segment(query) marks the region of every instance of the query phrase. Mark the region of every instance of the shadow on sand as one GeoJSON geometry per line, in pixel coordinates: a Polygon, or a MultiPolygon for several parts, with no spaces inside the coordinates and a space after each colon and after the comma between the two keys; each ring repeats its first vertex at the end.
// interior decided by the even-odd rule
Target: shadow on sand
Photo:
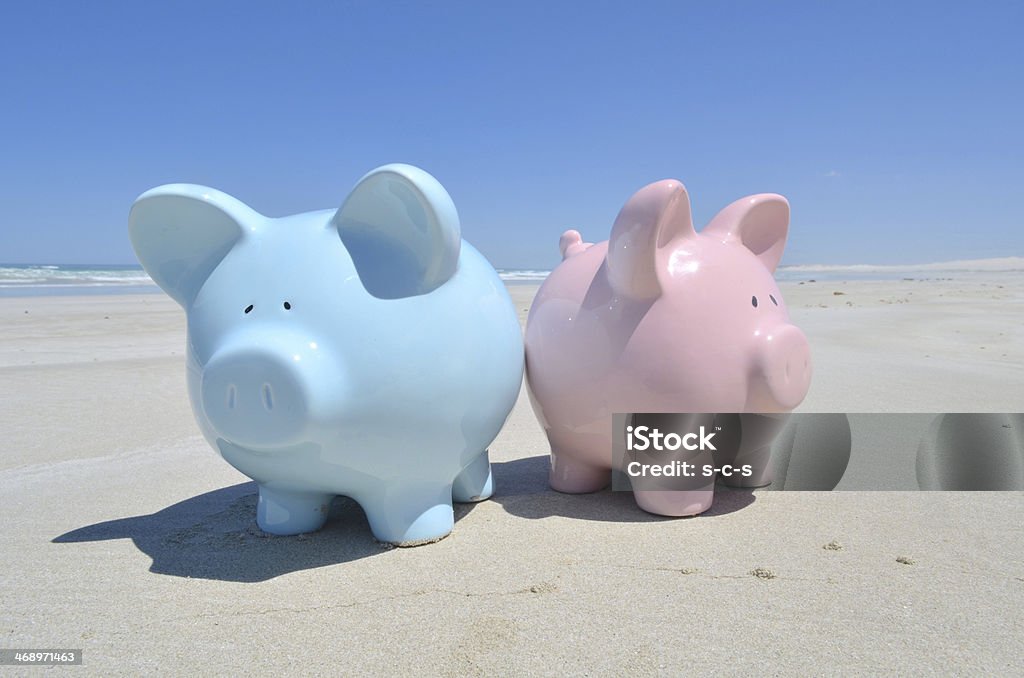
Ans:
{"type": "MultiPolygon", "coordinates": [[[[367,558],[392,550],[393,546],[380,543],[372,536],[364,512],[356,502],[344,497],[334,498],[326,525],[319,532],[287,537],[269,535],[258,529],[255,522],[257,495],[256,483],[248,482],[205,493],[175,504],[155,513],[113,520],[80,528],[56,537],[54,543],[74,543],[130,538],[138,548],[152,558],[151,572],[175,576],[242,582],[260,582],[288,573],[367,558]]],[[[472,510],[473,504],[455,504],[456,522],[472,510]]]]}
{"type": "MultiPolygon", "coordinates": [[[[522,518],[535,519],[557,516],[586,520],[613,522],[656,522],[688,519],[663,517],[648,513],[637,507],[631,492],[604,490],[595,493],[574,495],[559,493],[551,490],[548,482],[549,456],[544,455],[492,464],[496,493],[492,500],[500,504],[508,513],[522,518]]],[[[710,509],[694,519],[728,514],[746,507],[756,501],[752,490],[731,488],[717,484],[714,501],[710,509]]]]}
{"type": "MultiPolygon", "coordinates": [[[[174,576],[241,582],[261,582],[288,573],[358,560],[382,554],[395,548],[374,540],[361,507],[354,501],[344,497],[334,499],[326,526],[316,533],[287,537],[266,535],[255,524],[257,493],[256,483],[248,482],[204,493],[172,505],[153,514],[128,517],[85,526],[54,538],[53,542],[65,544],[129,538],[152,559],[151,572],[174,576]]],[[[570,495],[553,492],[548,485],[548,459],[547,455],[492,464],[497,493],[492,499],[511,515],[528,519],[562,516],[584,520],[615,522],[649,522],[675,520],[646,513],[636,506],[631,493],[606,490],[587,495],[570,495]]],[[[714,506],[701,516],[729,514],[754,502],[751,491],[717,487],[714,506]]],[[[456,522],[472,511],[474,504],[455,504],[456,522]]]]}

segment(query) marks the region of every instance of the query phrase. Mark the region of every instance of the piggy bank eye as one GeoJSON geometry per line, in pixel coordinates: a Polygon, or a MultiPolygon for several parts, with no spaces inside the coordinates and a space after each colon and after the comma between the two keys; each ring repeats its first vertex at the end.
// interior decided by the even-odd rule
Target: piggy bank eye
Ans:
{"type": "Polygon", "coordinates": [[[752,296],[751,301],[753,307],[756,308],[758,307],[758,301],[756,296],[752,296]]]}
{"type": "Polygon", "coordinates": [[[778,303],[774,296],[770,294],[769,297],[770,299],[774,305],[778,306],[778,303]]]}
{"type": "Polygon", "coordinates": [[[253,305],[251,304],[244,309],[244,313],[247,314],[249,314],[253,309],[253,305]]]}
{"type": "Polygon", "coordinates": [[[283,305],[283,306],[285,310],[289,310],[291,309],[291,305],[290,302],[286,301],[285,301],[283,305]]]}

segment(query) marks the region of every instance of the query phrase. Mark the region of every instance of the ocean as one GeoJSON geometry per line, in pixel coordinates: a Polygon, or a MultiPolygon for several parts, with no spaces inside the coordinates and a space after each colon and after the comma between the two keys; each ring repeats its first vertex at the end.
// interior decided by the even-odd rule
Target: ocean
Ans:
{"type": "MultiPolygon", "coordinates": [[[[108,294],[135,294],[161,292],[139,265],[81,264],[0,264],[0,297],[108,294]]],[[[499,277],[512,284],[540,283],[551,271],[540,269],[498,269],[499,277]]]]}
{"type": "Polygon", "coordinates": [[[151,293],[161,291],[139,265],[79,264],[0,264],[0,297],[23,296],[35,296],[125,293],[151,293]]]}
{"type": "MultiPolygon", "coordinates": [[[[0,264],[0,297],[100,294],[131,294],[160,292],[141,267],[136,265],[78,264],[0,264]]],[[[803,265],[781,266],[774,275],[779,282],[857,280],[898,280],[903,278],[924,279],[954,278],[965,273],[991,273],[1024,272],[1024,257],[1008,257],[1004,258],[907,265],[803,265]]],[[[498,268],[498,275],[509,284],[536,284],[542,282],[551,271],[544,269],[510,269],[498,268]]]]}

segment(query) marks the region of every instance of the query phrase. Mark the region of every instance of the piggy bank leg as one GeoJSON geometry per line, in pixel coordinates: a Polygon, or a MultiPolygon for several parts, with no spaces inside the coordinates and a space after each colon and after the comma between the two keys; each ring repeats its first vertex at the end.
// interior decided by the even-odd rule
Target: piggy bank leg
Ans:
{"type": "Polygon", "coordinates": [[[734,424],[738,422],[741,435],[725,444],[715,455],[716,466],[721,469],[720,478],[726,486],[742,488],[755,488],[769,485],[773,479],[771,460],[773,444],[790,419],[790,414],[768,414],[746,413],[738,415],[722,415],[732,419],[734,424]],[[741,474],[745,467],[749,467],[750,475],[741,474]],[[726,467],[730,467],[730,471],[727,475],[726,467]]]}
{"type": "Polygon", "coordinates": [[[454,526],[454,515],[452,505],[452,485],[440,483],[432,486],[396,487],[382,496],[356,497],[366,514],[372,533],[377,540],[401,546],[414,546],[440,540],[449,534],[454,526]]]}
{"type": "Polygon", "coordinates": [[[266,485],[260,485],[257,509],[257,524],[262,531],[278,535],[292,535],[315,531],[322,527],[328,515],[332,495],[318,492],[301,492],[271,488],[266,485]]]}
{"type": "Polygon", "coordinates": [[[693,516],[708,510],[712,504],[714,496],[714,490],[712,486],[710,489],[690,490],[638,490],[634,492],[634,497],[637,504],[641,509],[649,513],[665,516],[678,517],[693,516]]]}
{"type": "Polygon", "coordinates": [[[720,475],[722,482],[729,487],[742,488],[758,488],[770,485],[773,479],[771,463],[771,446],[769,445],[745,454],[734,461],[734,470],[731,476],[720,475]],[[740,468],[744,465],[749,465],[752,472],[748,477],[735,472],[735,468],[740,468]]]}
{"type": "Polygon", "coordinates": [[[577,494],[595,492],[604,488],[610,483],[611,479],[610,469],[579,460],[577,457],[558,451],[553,443],[551,457],[551,467],[549,481],[552,489],[562,493],[577,494]]]}
{"type": "Polygon", "coordinates": [[[493,493],[493,484],[488,452],[485,450],[466,466],[455,479],[452,492],[453,500],[461,503],[478,502],[488,499],[493,493]]]}

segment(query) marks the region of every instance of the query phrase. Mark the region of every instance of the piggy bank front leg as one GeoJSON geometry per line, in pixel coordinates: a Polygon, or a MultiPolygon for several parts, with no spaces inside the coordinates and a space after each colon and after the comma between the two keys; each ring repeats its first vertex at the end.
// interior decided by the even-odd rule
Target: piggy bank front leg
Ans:
{"type": "Polygon", "coordinates": [[[262,531],[278,535],[293,535],[315,531],[321,528],[326,520],[333,495],[320,492],[304,492],[271,487],[260,483],[257,510],[257,524],[262,531]]]}
{"type": "Polygon", "coordinates": [[[771,446],[765,446],[749,452],[737,459],[729,475],[721,474],[722,482],[729,487],[740,488],[760,488],[770,485],[773,480],[773,473],[771,465],[771,446]],[[749,466],[749,474],[745,475],[736,469],[743,469],[744,466],[749,466]]]}
{"type": "Polygon", "coordinates": [[[464,503],[478,502],[488,499],[493,493],[493,484],[488,452],[486,450],[481,453],[462,470],[456,478],[453,485],[452,495],[455,502],[464,503]]]}
{"type": "Polygon", "coordinates": [[[714,494],[714,487],[712,483],[708,489],[682,490],[634,490],[634,497],[637,504],[644,511],[657,515],[672,517],[681,517],[692,516],[702,513],[710,508],[713,502],[714,494]]]}
{"type": "Polygon", "coordinates": [[[373,535],[379,541],[400,546],[414,546],[438,541],[448,535],[454,527],[454,516],[452,504],[452,483],[439,483],[431,485],[401,485],[390,488],[385,493],[354,497],[364,509],[373,535]]]}
{"type": "Polygon", "coordinates": [[[758,488],[771,484],[773,477],[771,461],[773,444],[790,419],[788,414],[770,414],[744,413],[743,414],[723,415],[715,420],[717,426],[720,422],[725,432],[714,455],[716,467],[720,469],[720,479],[727,486],[741,488],[758,488]],[[730,437],[729,431],[739,432],[730,437]]]}

